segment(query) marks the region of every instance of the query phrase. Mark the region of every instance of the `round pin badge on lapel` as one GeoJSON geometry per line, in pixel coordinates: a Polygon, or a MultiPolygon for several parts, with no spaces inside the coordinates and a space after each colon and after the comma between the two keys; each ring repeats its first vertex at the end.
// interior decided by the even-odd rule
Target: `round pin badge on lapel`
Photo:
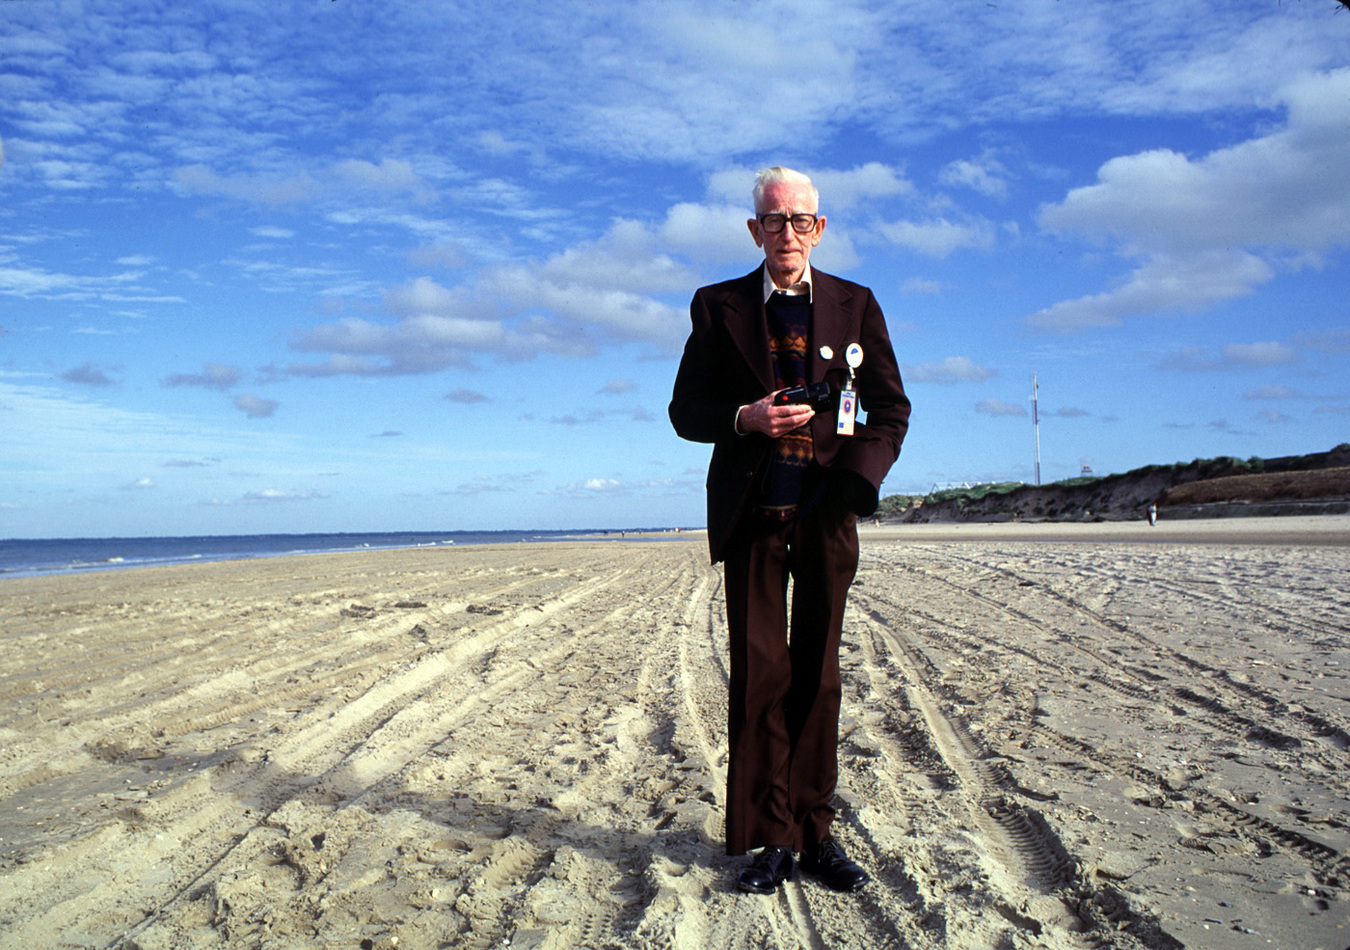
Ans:
{"type": "Polygon", "coordinates": [[[819,349],[819,354],[822,359],[829,360],[833,358],[833,351],[831,347],[827,345],[822,345],[819,349]]]}
{"type": "Polygon", "coordinates": [[[858,343],[852,343],[846,348],[845,355],[845,360],[848,366],[854,369],[858,368],[863,361],[863,351],[861,347],[858,343]]]}

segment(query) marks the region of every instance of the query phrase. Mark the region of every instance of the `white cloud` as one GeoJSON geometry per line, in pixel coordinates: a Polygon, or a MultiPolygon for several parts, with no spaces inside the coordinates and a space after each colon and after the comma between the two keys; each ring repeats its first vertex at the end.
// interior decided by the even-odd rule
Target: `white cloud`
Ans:
{"type": "Polygon", "coordinates": [[[211,467],[220,464],[221,459],[217,458],[208,458],[206,459],[171,459],[163,463],[163,467],[190,469],[211,467]]]}
{"type": "Polygon", "coordinates": [[[435,191],[426,180],[415,171],[411,162],[400,159],[383,158],[378,164],[358,159],[348,159],[337,163],[333,170],[337,177],[357,187],[385,193],[406,193],[418,200],[429,200],[435,191]]]}
{"type": "Polygon", "coordinates": [[[0,294],[28,298],[69,299],[101,298],[106,300],[131,299],[169,301],[180,301],[181,298],[137,296],[132,295],[141,290],[140,274],[127,272],[119,274],[93,276],[53,273],[37,267],[0,267],[0,294]]]}
{"type": "Polygon", "coordinates": [[[905,280],[900,287],[900,292],[909,295],[919,294],[934,295],[941,294],[945,286],[939,281],[921,278],[913,277],[905,280]]]}
{"type": "Polygon", "coordinates": [[[1286,345],[1276,342],[1259,342],[1248,344],[1228,344],[1221,347],[1217,355],[1204,348],[1196,347],[1185,348],[1160,362],[1158,368],[1171,371],[1188,372],[1224,372],[1256,369],[1293,364],[1299,360],[1299,353],[1286,345]]]}
{"type": "Polygon", "coordinates": [[[919,222],[904,220],[880,224],[879,231],[891,242],[924,255],[941,259],[960,249],[988,249],[994,245],[995,229],[988,220],[978,217],[971,217],[964,221],[953,221],[943,216],[919,222]]]}
{"type": "Polygon", "coordinates": [[[1243,394],[1244,398],[1249,399],[1274,400],[1307,398],[1305,394],[1281,385],[1263,385],[1257,389],[1248,391],[1243,394]]]}
{"type": "Polygon", "coordinates": [[[532,142],[520,140],[509,140],[499,129],[490,129],[479,133],[475,138],[475,145],[493,157],[505,158],[520,154],[527,155],[537,166],[545,163],[545,152],[532,142]]]}
{"type": "Polygon", "coordinates": [[[989,398],[980,401],[974,406],[977,413],[999,417],[1014,416],[1024,417],[1029,414],[1026,406],[1007,402],[993,398],[989,398]]]}
{"type": "Polygon", "coordinates": [[[760,168],[742,164],[731,163],[724,165],[709,175],[707,187],[708,200],[713,203],[737,208],[739,216],[743,221],[752,215],[752,194],[754,178],[760,168]]]}
{"type": "Polygon", "coordinates": [[[1294,339],[1298,344],[1323,353],[1337,355],[1350,354],[1350,327],[1337,327],[1322,331],[1301,333],[1296,335],[1294,339]]]}
{"type": "Polygon", "coordinates": [[[944,184],[965,186],[987,196],[1001,198],[1007,195],[1007,171],[998,161],[988,156],[975,160],[960,160],[950,163],[941,170],[939,180],[944,184]]]}
{"type": "Polygon", "coordinates": [[[640,343],[666,355],[677,352],[687,332],[684,311],[652,296],[666,292],[688,293],[698,280],[689,268],[658,248],[654,232],[634,221],[618,220],[602,238],[569,248],[541,261],[484,268],[471,285],[446,287],[425,276],[384,292],[384,308],[398,319],[393,326],[350,317],[300,333],[291,345],[300,351],[333,353],[325,363],[292,365],[287,371],[298,376],[352,375],[405,375],[436,372],[452,366],[471,367],[476,356],[493,355],[508,359],[529,359],[541,353],[578,357],[592,356],[602,344],[640,343]]]}
{"type": "Polygon", "coordinates": [[[548,419],[549,424],[571,427],[604,423],[615,418],[644,423],[655,421],[655,417],[648,411],[640,406],[626,409],[592,409],[580,415],[572,413],[552,417],[548,419]]]}
{"type": "Polygon", "coordinates": [[[902,367],[902,374],[906,383],[927,382],[943,384],[953,384],[959,382],[984,382],[996,376],[997,372],[986,367],[980,366],[966,356],[950,357],[938,362],[929,362],[902,367]]]}
{"type": "Polygon", "coordinates": [[[1060,3],[984,4],[937,15],[929,3],[891,4],[884,12],[883,43],[865,53],[860,68],[860,104],[876,114],[876,123],[898,135],[933,121],[959,125],[1042,120],[1067,113],[1139,116],[1186,115],[1214,109],[1244,109],[1269,98],[1280,78],[1343,61],[1344,34],[1334,26],[1332,3],[1233,4],[1215,0],[1202,0],[1182,6],[1158,0],[1134,3],[1077,3],[1071,10],[1060,3]]]}
{"type": "Polygon", "coordinates": [[[455,240],[436,240],[410,251],[408,260],[420,267],[435,267],[449,269],[456,269],[464,266],[467,260],[464,246],[455,240]]]}
{"type": "Polygon", "coordinates": [[[1298,359],[1297,353],[1286,345],[1275,342],[1261,342],[1249,344],[1227,344],[1222,351],[1224,360],[1231,364],[1249,368],[1258,368],[1292,363],[1298,359]]]}
{"type": "Polygon", "coordinates": [[[243,375],[239,368],[217,363],[207,363],[200,374],[172,374],[161,381],[165,387],[199,387],[224,391],[238,383],[243,375]]]}
{"type": "Polygon", "coordinates": [[[1114,326],[1130,315],[1166,312],[1192,312],[1244,295],[1274,276],[1276,264],[1317,262],[1328,249],[1350,243],[1350,190],[1345,187],[1343,169],[1350,167],[1350,68],[1295,81],[1281,93],[1288,112],[1285,127],[1194,160],[1172,150],[1157,150],[1113,159],[1100,167],[1097,184],[1072,190],[1061,203],[1041,209],[1040,224],[1049,232],[1118,242],[1123,257],[1143,260],[1122,288],[1054,305],[1029,317],[1031,326],[1065,332],[1093,326],[1114,326]]]}
{"type": "Polygon", "coordinates": [[[443,314],[468,309],[472,304],[462,291],[453,291],[444,287],[427,277],[419,277],[404,285],[391,288],[384,293],[384,306],[390,312],[399,316],[417,316],[430,313],[443,314]]]}
{"type": "Polygon", "coordinates": [[[914,190],[913,184],[896,168],[875,161],[847,170],[822,169],[808,172],[821,195],[822,213],[828,214],[830,209],[844,210],[867,205],[877,200],[912,194],[914,190]]]}
{"type": "Polygon", "coordinates": [[[828,124],[836,113],[850,106],[856,97],[860,45],[880,42],[878,17],[847,3],[834,4],[827,11],[814,4],[778,3],[771,12],[716,8],[692,9],[681,6],[635,6],[616,17],[613,7],[598,21],[585,24],[571,7],[567,32],[581,31],[571,60],[573,88],[558,105],[577,139],[585,137],[587,149],[634,159],[699,163],[718,160],[738,152],[775,149],[791,138],[787,127],[809,129],[828,124]],[[793,103],[790,124],[773,109],[744,107],[751,102],[793,103]],[[784,69],[784,51],[790,49],[794,66],[784,69]],[[799,23],[819,23],[818,28],[803,32],[799,23]]]}
{"type": "MultiPolygon", "coordinates": [[[[1155,249],[1186,253],[1231,243],[1317,251],[1350,239],[1350,200],[1336,171],[1350,156],[1350,104],[1338,117],[1291,102],[1287,128],[1193,160],[1172,150],[1159,150],[1113,159],[1099,169],[1097,184],[1072,190],[1062,203],[1043,209],[1040,222],[1053,233],[1078,232],[1100,237],[1115,237],[1155,249]]],[[[1350,69],[1325,77],[1323,95],[1329,100],[1350,101],[1350,69]]]]}
{"type": "Polygon", "coordinates": [[[446,494],[472,497],[478,495],[493,493],[502,493],[514,491],[517,486],[494,480],[491,476],[479,475],[473,481],[462,483],[458,486],[445,492],[446,494]]]}
{"type": "Polygon", "coordinates": [[[233,401],[236,408],[243,412],[251,419],[267,418],[273,416],[279,407],[279,402],[250,394],[245,394],[236,397],[233,401]]]}
{"type": "Polygon", "coordinates": [[[1187,313],[1202,311],[1218,302],[1243,297],[1275,276],[1274,268],[1259,256],[1238,250],[1217,249],[1181,255],[1155,254],[1136,269],[1121,287],[1097,294],[1058,303],[1026,318],[1032,328],[1061,332],[1073,332],[1087,328],[1118,326],[1128,317],[1140,314],[1176,312],[1187,313]]]}
{"type": "Polygon", "coordinates": [[[1217,419],[1208,423],[1209,428],[1215,431],[1235,435],[1253,435],[1253,432],[1236,429],[1225,419],[1217,419]]]}
{"type": "Polygon", "coordinates": [[[763,255],[754,244],[746,223],[753,216],[748,196],[743,205],[728,204],[708,205],[689,202],[681,202],[671,207],[656,234],[663,244],[681,252],[695,260],[713,263],[745,262],[749,266],[763,255]]]}
{"type": "Polygon", "coordinates": [[[211,427],[199,418],[161,413],[132,411],[107,405],[83,393],[103,394],[103,390],[87,390],[73,396],[54,388],[0,381],[0,405],[5,411],[5,424],[0,426],[0,456],[19,471],[56,474],[54,484],[78,483],[104,477],[104,484],[123,478],[126,470],[143,470],[160,465],[174,468],[219,465],[222,459],[295,457],[301,463],[309,461],[312,445],[297,449],[271,439],[254,429],[224,430],[211,427]],[[25,434],[43,433],[42,439],[28,438],[25,434]],[[185,452],[201,462],[184,461],[185,452]]]}
{"type": "Polygon", "coordinates": [[[297,493],[280,491],[273,489],[265,489],[260,491],[246,493],[243,499],[247,502],[258,502],[265,503],[281,501],[291,501],[320,499],[329,497],[321,493],[309,491],[297,493]]]}
{"type": "Polygon", "coordinates": [[[123,51],[110,58],[110,62],[134,74],[202,72],[213,68],[217,63],[216,58],[205,51],[192,49],[188,49],[172,52],[148,49],[123,51]]]}
{"type": "Polygon", "coordinates": [[[71,383],[95,387],[109,387],[115,385],[114,381],[107,376],[103,371],[90,363],[86,362],[80,366],[71,369],[60,374],[60,378],[71,383]]]}
{"type": "Polygon", "coordinates": [[[501,161],[522,155],[544,169],[539,127],[548,127],[558,150],[712,167],[750,155],[793,153],[805,128],[825,136],[850,121],[899,142],[927,129],[1091,112],[1141,115],[1249,106],[1270,97],[1272,79],[1336,61],[1343,38],[1314,2],[1233,6],[1204,0],[1182,7],[1153,0],[1132,4],[985,5],[953,13],[941,5],[775,0],[761,5],[571,5],[530,8],[528,29],[507,28],[472,5],[422,5],[384,12],[378,27],[329,15],[320,30],[296,31],[287,20],[247,6],[221,18],[204,9],[168,23],[135,5],[93,12],[73,23],[46,11],[14,13],[3,54],[15,74],[1,93],[20,120],[46,135],[93,135],[101,153],[52,178],[65,186],[106,183],[107,156],[125,153],[126,143],[148,140],[163,151],[152,163],[215,168],[218,177],[199,180],[210,191],[287,202],[309,185],[285,172],[288,132],[316,139],[327,132],[371,168],[346,170],[369,185],[402,187],[426,172],[414,161],[412,177],[367,147],[391,129],[404,130],[389,160],[399,161],[448,135],[501,161]],[[446,69],[440,38],[455,37],[455,69],[446,69]],[[360,68],[364,57],[395,64],[390,71],[360,68]],[[760,103],[792,103],[790,120],[760,103]],[[305,67],[318,61],[328,65],[316,76],[305,67]]]}
{"type": "Polygon", "coordinates": [[[179,193],[225,197],[276,206],[294,204],[312,200],[319,195],[319,186],[309,173],[302,171],[283,178],[251,174],[222,175],[202,163],[175,169],[172,180],[179,193]]]}
{"type": "Polygon", "coordinates": [[[248,506],[323,500],[330,498],[328,494],[315,491],[289,492],[269,488],[246,493],[235,499],[213,499],[203,503],[212,506],[224,507],[240,505],[248,506]]]}
{"type": "Polygon", "coordinates": [[[1329,30],[1328,9],[1333,17],[1339,11],[1327,4],[1302,4],[1297,12],[1281,5],[1261,10],[1241,9],[1225,3],[1181,9],[1160,2],[1140,5],[1136,15],[1152,22],[1118,23],[1120,44],[1144,65],[1132,82],[1117,81],[1099,92],[1103,106],[1114,113],[1141,115],[1160,112],[1188,113],[1232,107],[1241,108],[1251,102],[1267,99],[1272,95],[1271,82],[1282,76],[1314,71],[1335,60],[1336,30],[1329,30]],[[1166,47],[1142,48],[1170,34],[1175,40],[1166,47]],[[1195,31],[1183,21],[1204,26],[1195,31]],[[1133,37],[1133,50],[1125,46],[1133,37]]]}
{"type": "Polygon", "coordinates": [[[582,492],[610,494],[617,492],[622,487],[620,482],[611,478],[590,478],[581,483],[568,486],[565,490],[574,493],[582,492]]]}
{"type": "Polygon", "coordinates": [[[596,347],[587,334],[572,331],[559,321],[527,316],[509,326],[502,322],[427,315],[405,319],[392,326],[351,318],[304,332],[291,344],[296,350],[326,352],[334,354],[325,362],[317,364],[292,364],[286,368],[291,375],[309,377],[340,375],[412,375],[437,372],[452,366],[471,367],[475,355],[492,354],[511,360],[529,359],[541,353],[575,356],[590,356],[596,347]]]}
{"type": "MultiPolygon", "coordinates": [[[[573,22],[539,25],[539,32],[576,45],[564,64],[566,97],[541,93],[541,110],[551,107],[591,150],[641,159],[698,163],[745,155],[784,153],[790,165],[797,129],[823,130],[852,118],[896,141],[936,126],[955,128],[974,124],[1043,119],[1066,113],[1183,114],[1214,108],[1246,108],[1270,95],[1272,79],[1338,60],[1338,31],[1326,25],[1327,14],[1310,3],[1240,8],[1211,0],[1179,7],[1156,0],[1134,4],[1077,4],[1068,13],[1062,4],[983,5],[958,11],[925,3],[879,5],[780,0],[748,8],[726,7],[633,7],[626,17],[588,20],[569,7],[573,22]],[[744,103],[792,103],[791,120],[744,103]],[[790,70],[783,67],[784,48],[811,68],[790,70]]],[[[519,49],[510,62],[522,85],[544,88],[554,76],[529,65],[530,50],[519,49]]]]}
{"type": "MultiPolygon", "coordinates": [[[[606,233],[597,240],[581,243],[551,256],[541,264],[531,268],[539,278],[557,284],[578,284],[593,288],[615,288],[630,292],[650,293],[673,292],[686,293],[694,276],[692,271],[667,253],[664,244],[675,228],[668,224],[655,234],[640,222],[621,219],[614,222],[606,233]]],[[[754,247],[742,217],[740,226],[747,244],[754,247]]],[[[689,244],[680,244],[679,249],[691,254],[696,242],[691,240],[689,244]]],[[[683,230],[680,237],[687,239],[693,238],[693,231],[683,230]]]]}

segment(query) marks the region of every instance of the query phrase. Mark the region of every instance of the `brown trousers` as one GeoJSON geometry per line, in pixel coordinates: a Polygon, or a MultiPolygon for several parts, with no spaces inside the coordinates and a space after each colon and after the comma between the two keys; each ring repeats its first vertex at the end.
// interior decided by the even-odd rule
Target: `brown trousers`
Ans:
{"type": "Polygon", "coordinates": [[[841,692],[838,654],[846,596],[857,569],[859,552],[855,516],[828,502],[811,514],[785,526],[750,518],[738,531],[725,556],[725,586],[730,644],[729,755],[725,845],[729,856],[771,844],[800,849],[824,840],[834,816],[832,801],[837,781],[837,737],[841,692]],[[792,582],[789,630],[788,580],[792,582]]]}

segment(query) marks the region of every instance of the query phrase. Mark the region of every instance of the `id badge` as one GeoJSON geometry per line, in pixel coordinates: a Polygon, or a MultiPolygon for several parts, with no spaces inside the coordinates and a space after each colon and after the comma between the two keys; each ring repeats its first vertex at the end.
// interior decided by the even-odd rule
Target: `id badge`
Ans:
{"type": "Polygon", "coordinates": [[[853,436],[857,407],[857,398],[856,393],[853,389],[849,388],[840,391],[836,431],[837,436],[853,436]]]}

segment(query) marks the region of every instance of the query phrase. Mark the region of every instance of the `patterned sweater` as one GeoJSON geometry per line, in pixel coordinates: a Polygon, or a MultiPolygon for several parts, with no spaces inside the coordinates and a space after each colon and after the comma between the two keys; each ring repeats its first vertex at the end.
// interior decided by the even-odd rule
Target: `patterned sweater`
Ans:
{"type": "MultiPolygon", "coordinates": [[[[798,513],[804,497],[809,492],[808,475],[814,460],[814,446],[809,424],[777,438],[764,480],[759,505],[760,513],[774,520],[791,521],[798,513]]],[[[811,305],[808,296],[773,293],[765,306],[776,389],[805,384],[811,305]]]]}

